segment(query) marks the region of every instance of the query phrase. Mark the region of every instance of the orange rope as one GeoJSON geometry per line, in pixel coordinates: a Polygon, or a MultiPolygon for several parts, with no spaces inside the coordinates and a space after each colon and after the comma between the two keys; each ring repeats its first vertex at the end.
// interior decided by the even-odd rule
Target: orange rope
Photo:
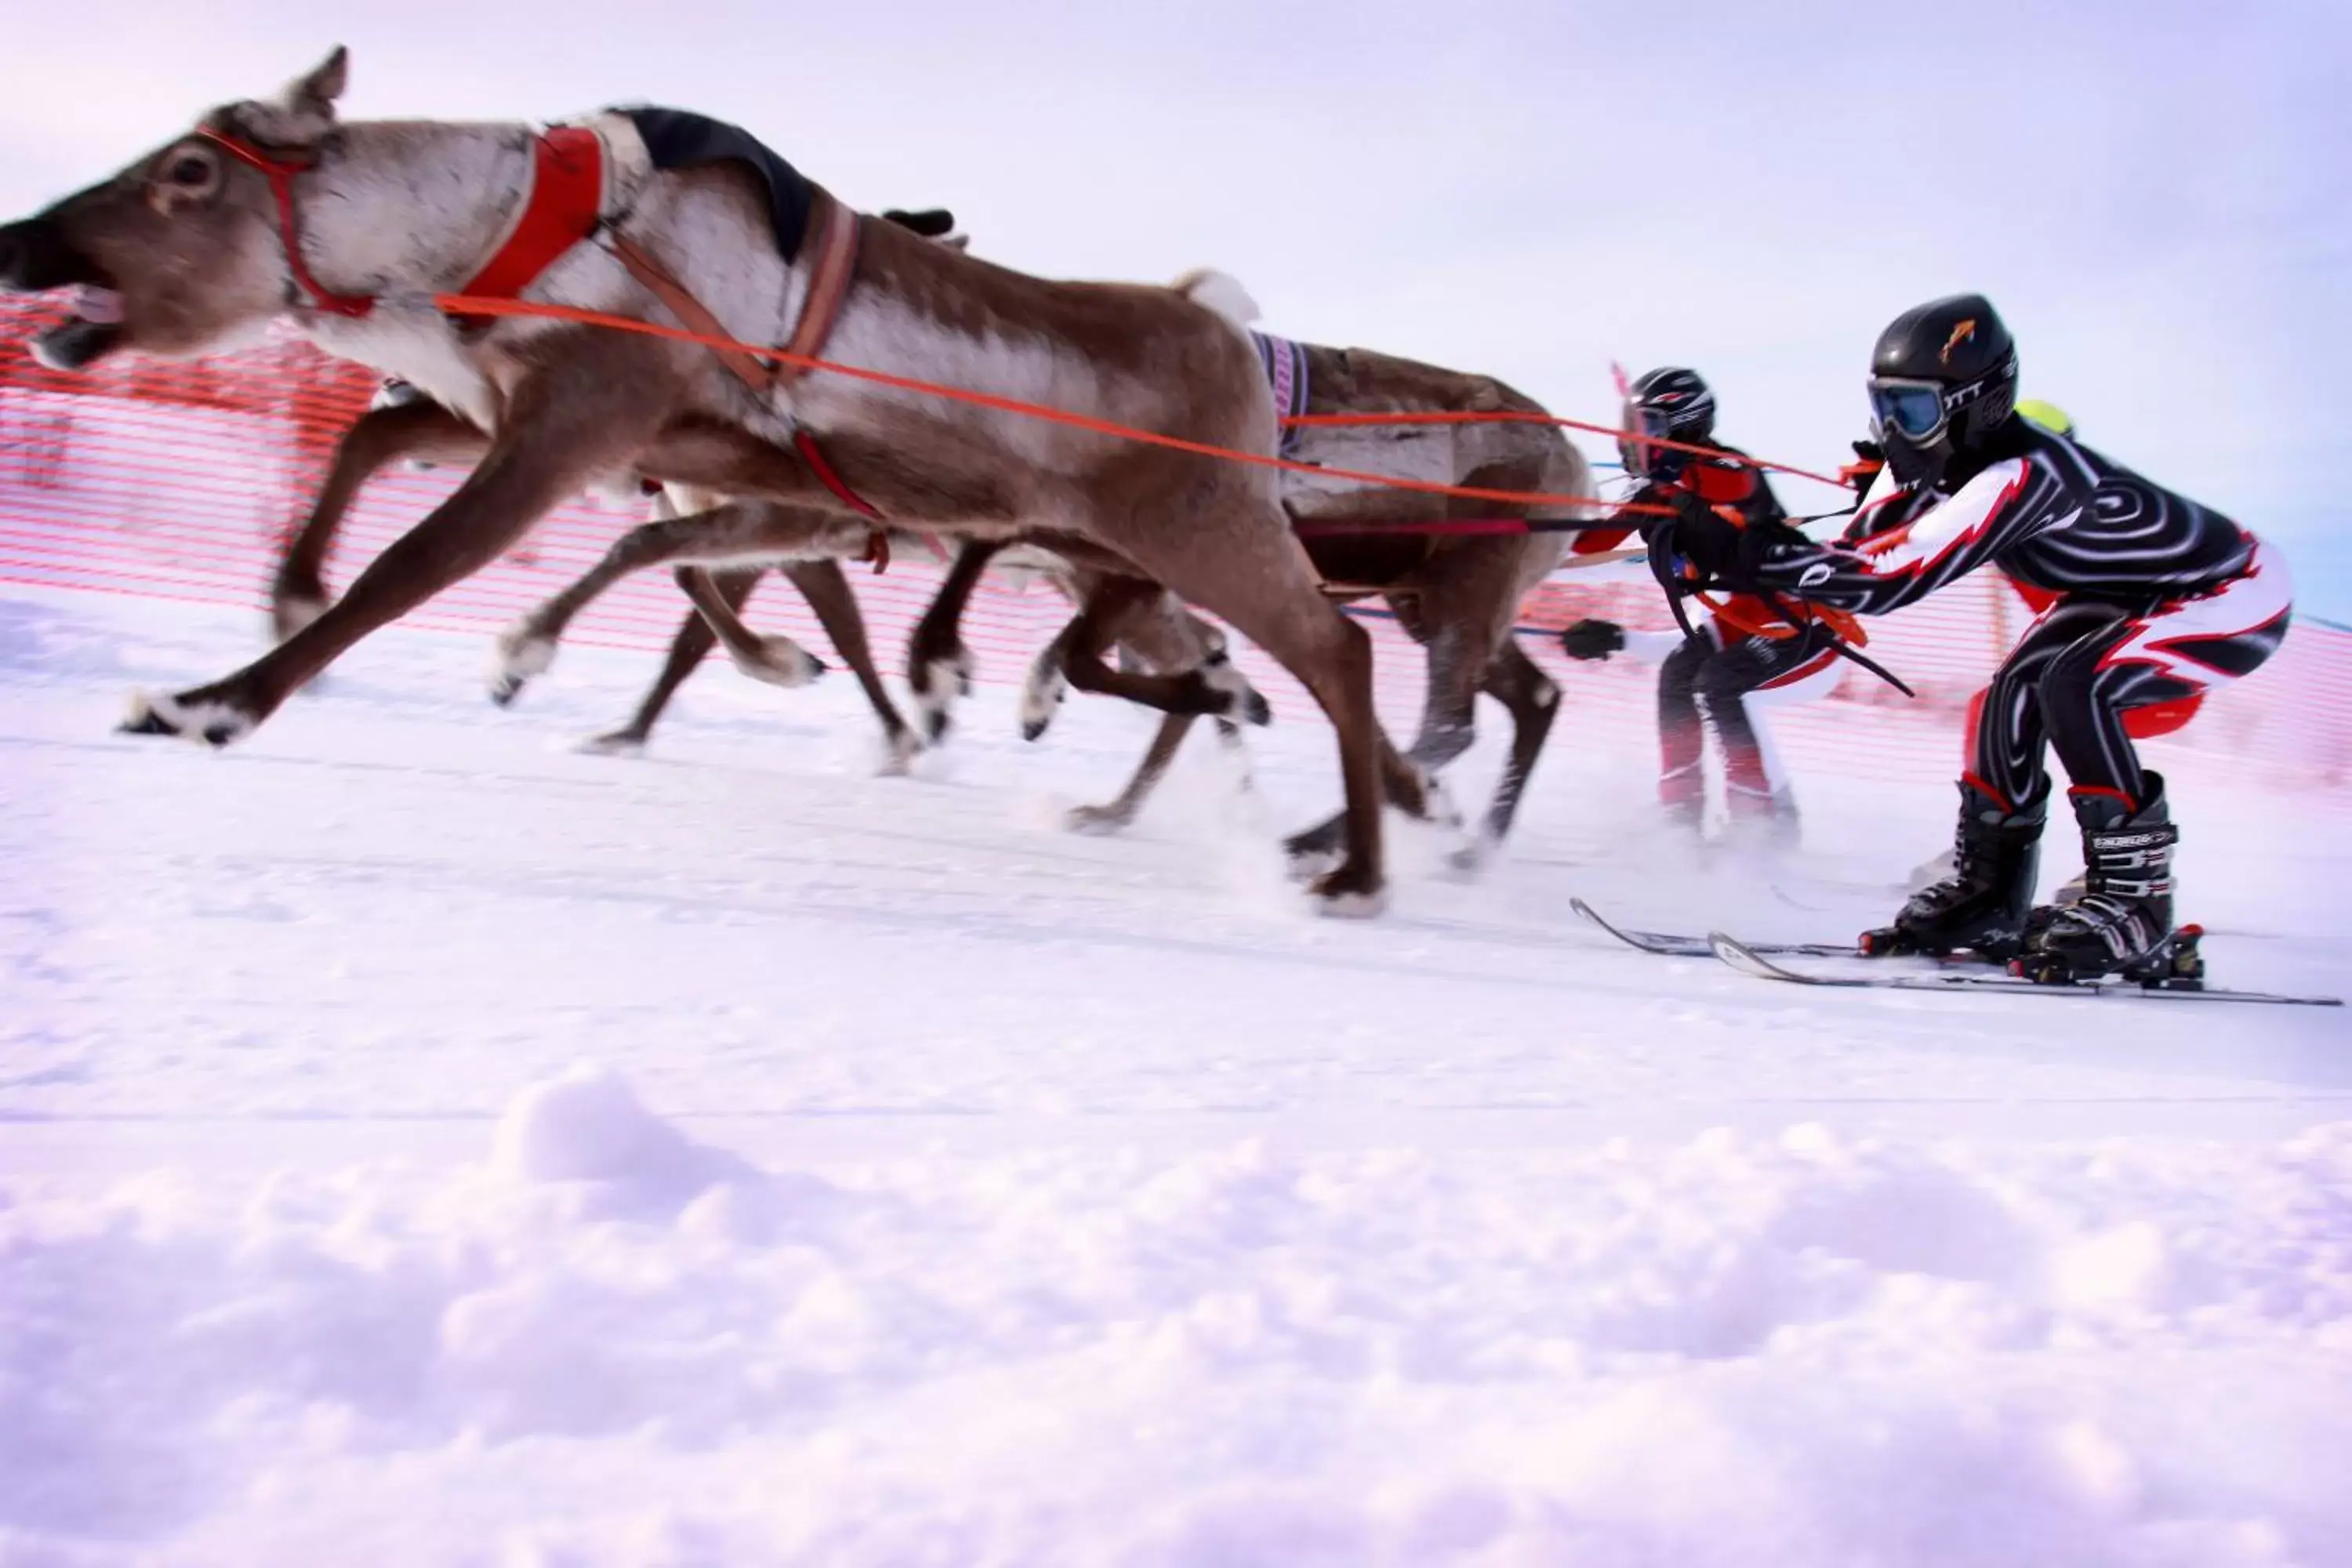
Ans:
{"type": "Polygon", "coordinates": [[[1549,425],[1599,434],[1751,468],[1779,471],[1844,489],[1853,489],[1846,480],[1788,465],[1577,420],[1520,411],[1433,411],[1423,412],[1305,415],[1286,416],[1280,421],[1286,427],[1321,427],[1367,426],[1517,423],[1549,425]]]}
{"type": "MultiPolygon", "coordinates": [[[[579,322],[744,353],[805,370],[826,372],[895,388],[944,397],[998,411],[1046,420],[1105,435],[1201,455],[1331,479],[1340,479],[1416,492],[1528,506],[1612,507],[1612,516],[1633,512],[1672,516],[1671,508],[1607,502],[1603,498],[1454,486],[1313,465],[1202,443],[1036,404],[855,366],[640,320],[555,304],[436,293],[431,300],[436,309],[456,315],[526,317],[579,322]]],[[[1590,524],[1596,529],[1607,525],[1604,518],[1590,524]]]]}

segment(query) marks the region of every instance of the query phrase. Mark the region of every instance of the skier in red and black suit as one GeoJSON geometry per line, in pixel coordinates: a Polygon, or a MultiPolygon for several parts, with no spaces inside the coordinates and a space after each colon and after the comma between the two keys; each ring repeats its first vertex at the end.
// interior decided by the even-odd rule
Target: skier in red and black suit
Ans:
{"type": "MultiPolygon", "coordinates": [[[[1839,679],[1828,628],[1809,610],[1785,619],[1754,596],[1737,595],[1716,605],[1692,634],[1628,632],[1612,621],[1581,620],[1562,632],[1563,649],[1573,658],[1602,660],[1622,650],[1660,665],[1657,701],[1661,757],[1660,798],[1670,818],[1698,835],[1705,815],[1706,784],[1701,763],[1706,732],[1712,729],[1722,762],[1731,835],[1792,841],[1799,828],[1796,806],[1766,731],[1756,723],[1755,706],[1818,696],[1839,679]]],[[[1715,396],[1695,371],[1670,366],[1647,373],[1628,389],[1620,448],[1626,473],[1643,481],[1631,504],[1737,519],[1742,526],[1785,526],[1787,515],[1758,468],[1737,460],[1743,453],[1714,439],[1715,396]]],[[[1623,538],[1586,536],[1580,548],[1613,545],[1623,538]]]]}
{"type": "Polygon", "coordinates": [[[1954,875],[1916,893],[1898,914],[1888,942],[1896,948],[2022,957],[2026,972],[2048,978],[2147,972],[2164,959],[2173,930],[2173,826],[2160,776],[2142,769],[2123,717],[2130,710],[2186,700],[2256,668],[2279,647],[2291,619],[2291,581],[2275,550],[2225,516],[2160,489],[2087,447],[2013,415],[2018,361],[2009,331],[1981,296],[1941,299],[1902,314],[1878,339],[1868,384],[1877,440],[1887,460],[1843,548],[1815,546],[1789,530],[1742,530],[1679,519],[1671,544],[1696,577],[1860,614],[1891,612],[1990,563],[2018,582],[2057,595],[2004,661],[1987,692],[1963,779],[1954,875]],[[2087,868],[2084,895],[2052,910],[2032,909],[2037,856],[2050,791],[2043,753],[2053,745],[2068,773],[2087,868]]]}

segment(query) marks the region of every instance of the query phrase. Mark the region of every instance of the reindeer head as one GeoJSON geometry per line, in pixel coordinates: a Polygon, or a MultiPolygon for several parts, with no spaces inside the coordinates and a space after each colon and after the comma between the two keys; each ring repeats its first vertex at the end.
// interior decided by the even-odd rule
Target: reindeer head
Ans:
{"type": "Polygon", "coordinates": [[[339,47],[316,69],[292,82],[277,100],[227,104],[204,116],[196,130],[28,219],[0,227],[0,294],[76,289],[73,319],[38,337],[35,353],[51,367],[74,371],[125,348],[180,358],[203,354],[257,330],[291,303],[293,281],[270,180],[201,132],[208,131],[236,139],[276,161],[307,165],[336,133],[334,102],[347,84],[347,52],[339,47]]]}

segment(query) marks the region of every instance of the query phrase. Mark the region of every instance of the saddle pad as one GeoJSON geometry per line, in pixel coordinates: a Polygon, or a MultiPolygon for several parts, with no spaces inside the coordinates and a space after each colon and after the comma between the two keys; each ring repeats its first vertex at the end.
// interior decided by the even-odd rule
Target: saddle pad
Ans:
{"type": "MultiPolygon", "coordinates": [[[[1304,345],[1265,333],[1251,331],[1272,390],[1277,418],[1288,418],[1307,413],[1310,389],[1307,353],[1304,345]]],[[[1304,433],[1295,426],[1283,426],[1279,439],[1278,454],[1286,458],[1295,458],[1304,433]]]]}
{"type": "Polygon", "coordinates": [[[687,111],[654,107],[626,107],[613,110],[633,122],[655,170],[679,169],[728,161],[742,163],[761,176],[779,253],[787,261],[794,260],[809,229],[814,200],[811,182],[761,142],[738,127],[687,111]]]}

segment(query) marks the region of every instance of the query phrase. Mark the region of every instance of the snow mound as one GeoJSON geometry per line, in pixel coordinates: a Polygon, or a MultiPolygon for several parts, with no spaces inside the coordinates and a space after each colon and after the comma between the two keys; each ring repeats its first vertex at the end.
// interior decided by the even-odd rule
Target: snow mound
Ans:
{"type": "Polygon", "coordinates": [[[604,1212],[674,1210],[722,1182],[756,1180],[757,1173],[737,1156],[693,1143],[670,1124],[650,1114],[621,1079],[598,1065],[583,1063],[519,1095],[498,1125],[491,1168],[520,1183],[577,1185],[604,1212]]]}
{"type": "Polygon", "coordinates": [[[1037,1152],[899,1159],[840,1185],[698,1144],[605,1071],[579,1068],[529,1089],[498,1128],[488,1166],[422,1179],[393,1168],[273,1177],[237,1204],[195,1202],[184,1183],[145,1176],[95,1198],[0,1190],[0,1563],[907,1563],[1748,1564],[1801,1562],[2243,1565],[2338,1562],[2352,1514],[2337,1465],[2352,1433],[2352,1126],[2271,1145],[1889,1146],[1815,1128],[1440,1163],[1412,1152],[1289,1153],[1260,1142],[1176,1156],[1037,1152]]]}

